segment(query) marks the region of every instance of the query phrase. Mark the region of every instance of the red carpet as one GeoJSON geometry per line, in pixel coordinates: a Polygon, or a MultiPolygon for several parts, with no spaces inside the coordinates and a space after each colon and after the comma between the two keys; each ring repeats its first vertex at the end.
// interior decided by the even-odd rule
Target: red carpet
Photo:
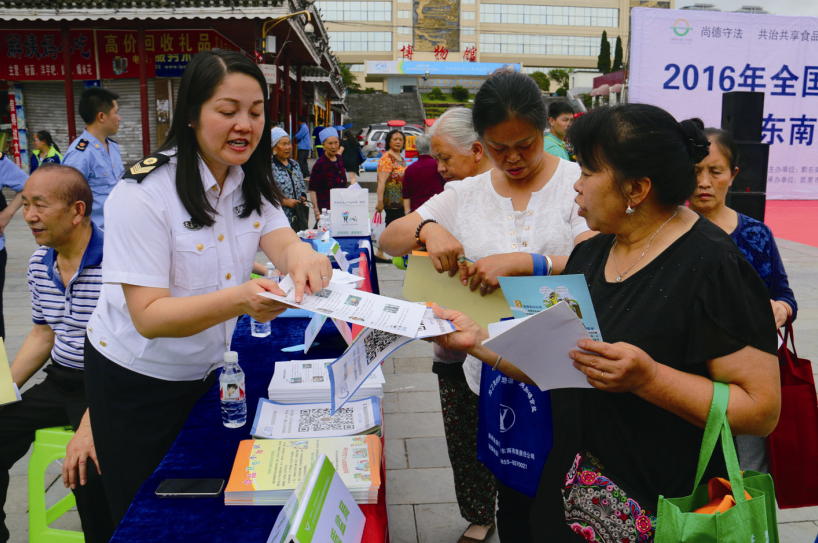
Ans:
{"type": "Polygon", "coordinates": [[[780,200],[768,200],[766,204],[765,222],[770,228],[776,238],[780,238],[812,246],[818,248],[818,200],[802,200],[798,201],[780,200]]]}

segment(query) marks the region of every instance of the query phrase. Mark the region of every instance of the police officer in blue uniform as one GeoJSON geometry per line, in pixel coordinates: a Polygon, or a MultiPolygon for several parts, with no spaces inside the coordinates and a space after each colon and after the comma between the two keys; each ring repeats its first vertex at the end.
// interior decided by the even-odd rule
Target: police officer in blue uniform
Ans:
{"type": "Polygon", "coordinates": [[[109,90],[99,87],[93,87],[84,91],[80,99],[79,114],[87,126],[80,136],[71,143],[62,163],[74,167],[84,175],[90,185],[93,195],[92,222],[100,228],[104,228],[103,210],[106,199],[124,172],[124,168],[118,144],[109,138],[118,132],[121,117],[118,112],[119,107],[116,101],[120,95],[109,90]]]}
{"type": "Polygon", "coordinates": [[[5,281],[5,271],[7,259],[7,252],[5,246],[5,237],[3,232],[13,216],[22,205],[22,191],[29,175],[20,169],[11,158],[0,152],[0,186],[5,186],[17,192],[11,203],[7,203],[5,198],[0,192],[0,337],[5,338],[4,318],[2,313],[3,303],[2,295],[5,281]]]}

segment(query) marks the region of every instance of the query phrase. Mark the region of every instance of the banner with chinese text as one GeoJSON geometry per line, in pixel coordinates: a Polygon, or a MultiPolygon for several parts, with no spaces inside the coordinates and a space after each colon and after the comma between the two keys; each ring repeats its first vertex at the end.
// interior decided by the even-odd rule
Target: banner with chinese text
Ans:
{"type": "MultiPolygon", "coordinates": [[[[65,79],[62,36],[60,30],[30,30],[8,31],[0,31],[0,79],[16,81],[60,81],[65,79]]],[[[69,32],[72,73],[74,80],[89,80],[98,79],[96,63],[93,30],[72,30],[69,32]]]]}
{"type": "MultiPolygon", "coordinates": [[[[101,30],[82,29],[69,31],[73,79],[80,80],[139,78],[138,34],[136,30],[101,30]]],[[[0,31],[0,79],[15,81],[62,81],[65,77],[62,52],[63,48],[62,36],[59,30],[22,30],[18,31],[0,31]]],[[[241,51],[238,47],[214,30],[206,29],[187,30],[149,30],[145,32],[145,45],[147,77],[180,77],[191,57],[200,51],[220,48],[241,51]]]]}
{"type": "MultiPolygon", "coordinates": [[[[194,55],[200,51],[216,48],[228,49],[236,51],[240,49],[214,30],[149,30],[145,32],[145,51],[147,63],[147,77],[180,77],[186,65],[194,55]]],[[[100,71],[100,79],[139,78],[139,73],[137,40],[138,34],[136,30],[96,30],[100,71]]]]}
{"type": "Polygon", "coordinates": [[[699,117],[709,126],[720,127],[722,94],[729,91],[765,92],[763,130],[763,142],[771,144],[767,188],[767,199],[818,199],[818,141],[815,137],[815,128],[818,123],[818,18],[713,12],[634,8],[632,12],[632,26],[629,91],[629,101],[653,104],[662,107],[679,119],[699,117]]]}

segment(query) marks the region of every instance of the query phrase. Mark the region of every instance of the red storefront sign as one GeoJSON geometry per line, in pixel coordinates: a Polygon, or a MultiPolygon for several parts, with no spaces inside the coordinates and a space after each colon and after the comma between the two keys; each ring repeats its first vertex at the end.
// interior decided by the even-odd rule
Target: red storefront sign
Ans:
{"type": "MultiPolygon", "coordinates": [[[[137,30],[103,30],[82,29],[69,31],[73,79],[79,80],[139,78],[138,34],[137,30]]],[[[0,34],[0,79],[15,81],[59,81],[65,79],[62,36],[60,30],[24,30],[14,31],[2,30],[0,34]]],[[[147,77],[155,77],[155,61],[185,65],[192,56],[200,51],[220,48],[241,51],[238,47],[214,30],[203,29],[199,30],[150,30],[145,32],[145,46],[147,77]]]]}
{"type": "MultiPolygon", "coordinates": [[[[32,81],[65,80],[62,35],[60,30],[21,30],[17,31],[0,31],[0,78],[15,81],[32,81]]],[[[97,73],[93,30],[70,30],[69,35],[73,78],[79,80],[98,79],[97,73]]]]}
{"type": "MultiPolygon", "coordinates": [[[[155,77],[156,60],[161,62],[187,63],[193,55],[201,51],[219,48],[239,51],[240,49],[214,30],[202,29],[204,30],[150,30],[145,32],[145,50],[148,79],[155,77]]],[[[131,78],[139,78],[138,35],[137,31],[125,30],[97,30],[96,34],[100,79],[131,78]]]]}
{"type": "Polygon", "coordinates": [[[12,135],[12,145],[15,164],[22,169],[22,162],[20,150],[20,146],[18,128],[17,112],[16,105],[16,100],[14,92],[10,90],[8,94],[10,116],[10,120],[12,135]]]}

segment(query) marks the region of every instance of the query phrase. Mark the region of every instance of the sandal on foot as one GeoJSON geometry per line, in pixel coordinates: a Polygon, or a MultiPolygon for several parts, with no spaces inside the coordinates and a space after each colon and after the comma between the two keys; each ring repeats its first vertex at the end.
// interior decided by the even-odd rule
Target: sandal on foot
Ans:
{"type": "Polygon", "coordinates": [[[495,524],[491,524],[488,528],[485,535],[483,539],[476,539],[465,535],[471,527],[476,525],[473,522],[464,532],[459,539],[457,543],[481,543],[490,537],[493,532],[495,528],[495,524]]]}

